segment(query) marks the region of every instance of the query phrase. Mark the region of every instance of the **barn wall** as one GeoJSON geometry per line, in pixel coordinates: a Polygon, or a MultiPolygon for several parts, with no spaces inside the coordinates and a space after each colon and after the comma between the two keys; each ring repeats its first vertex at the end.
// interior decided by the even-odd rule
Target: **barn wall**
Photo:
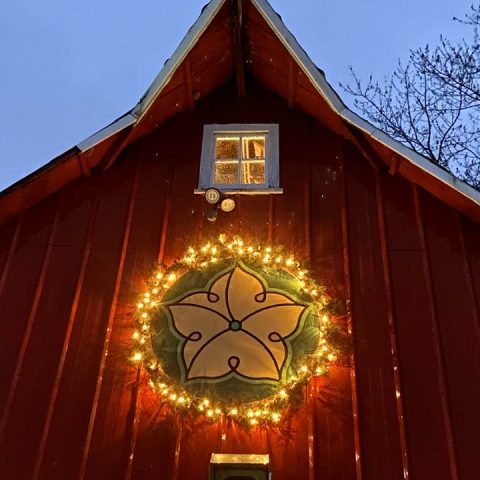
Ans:
{"type": "Polygon", "coordinates": [[[480,473],[478,424],[480,387],[473,379],[480,378],[480,228],[402,178],[374,169],[355,149],[311,119],[259,87],[251,86],[247,98],[239,100],[228,85],[199,104],[195,111],[180,114],[128,148],[111,169],[74,182],[0,228],[0,478],[108,478],[169,478],[178,479],[205,478],[211,451],[270,453],[276,479],[402,479],[407,470],[411,479],[477,479],[480,473]],[[170,262],[190,245],[220,233],[235,234],[284,245],[309,263],[314,274],[349,305],[353,343],[352,368],[338,366],[327,378],[314,380],[306,393],[306,403],[286,425],[283,433],[265,429],[247,433],[225,422],[191,427],[158,406],[141,373],[127,362],[135,301],[156,262],[170,262]],[[236,210],[211,224],[204,219],[204,198],[192,194],[197,183],[203,123],[280,123],[281,182],[284,195],[239,197],[236,210]]]}

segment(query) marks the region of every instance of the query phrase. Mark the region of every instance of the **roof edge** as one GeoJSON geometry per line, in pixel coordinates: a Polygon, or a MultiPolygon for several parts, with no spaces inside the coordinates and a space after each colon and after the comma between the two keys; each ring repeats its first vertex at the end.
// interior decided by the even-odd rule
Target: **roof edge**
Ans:
{"type": "Polygon", "coordinates": [[[135,124],[141,119],[169,81],[177,69],[188,54],[199,38],[208,27],[215,16],[225,2],[225,0],[212,0],[203,7],[200,15],[179,44],[172,55],[166,62],[138,103],[127,113],[106,127],[98,131],[85,139],[76,145],[80,151],[84,152],[92,148],[99,143],[127,127],[135,124]]]}
{"type": "Polygon", "coordinates": [[[76,146],[82,153],[92,148],[104,140],[126,128],[134,124],[138,121],[137,117],[131,114],[132,113],[127,113],[116,120],[112,123],[106,127],[98,131],[92,135],[88,137],[76,145],[76,146]]]}
{"type": "Polygon", "coordinates": [[[379,142],[400,155],[422,170],[428,173],[443,183],[459,192],[480,207],[480,192],[423,156],[391,137],[370,123],[348,108],[320,71],[283,22],[281,18],[266,0],[251,0],[266,21],[289,52],[297,61],[299,65],[320,94],[336,113],[353,126],[359,129],[375,140],[379,142]]]}
{"type": "Polygon", "coordinates": [[[398,154],[410,161],[419,168],[444,183],[455,189],[480,206],[480,192],[465,182],[457,178],[451,173],[420,154],[394,139],[381,130],[375,127],[352,111],[346,108],[339,113],[345,120],[388,148],[398,154]]]}
{"type": "Polygon", "coordinates": [[[225,0],[212,0],[204,6],[200,15],[184,37],[172,55],[167,61],[142,98],[133,109],[131,113],[140,120],[171,78],[200,37],[208,27],[218,12],[225,2],[225,0]]]}

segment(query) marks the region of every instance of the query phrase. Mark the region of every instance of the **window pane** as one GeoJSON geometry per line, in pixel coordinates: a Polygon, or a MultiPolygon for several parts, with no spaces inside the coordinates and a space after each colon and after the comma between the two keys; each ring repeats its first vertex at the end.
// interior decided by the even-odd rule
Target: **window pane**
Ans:
{"type": "Polygon", "coordinates": [[[216,137],[216,159],[239,159],[239,153],[240,137],[216,137]]]}
{"type": "Polygon", "coordinates": [[[238,161],[217,161],[215,164],[215,168],[214,183],[219,185],[224,184],[238,184],[238,161]]]}
{"type": "Polygon", "coordinates": [[[242,183],[247,184],[265,184],[265,160],[244,160],[242,163],[242,183]]]}
{"type": "Polygon", "coordinates": [[[248,159],[265,159],[265,136],[250,136],[243,138],[243,158],[248,159]]]}

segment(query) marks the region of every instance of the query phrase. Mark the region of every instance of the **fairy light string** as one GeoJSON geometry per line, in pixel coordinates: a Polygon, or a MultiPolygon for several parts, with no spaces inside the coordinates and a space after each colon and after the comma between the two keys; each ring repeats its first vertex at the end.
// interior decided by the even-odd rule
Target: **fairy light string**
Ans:
{"type": "Polygon", "coordinates": [[[148,282],[146,291],[138,298],[136,314],[136,326],[133,333],[133,349],[130,360],[136,364],[142,364],[149,377],[149,385],[159,396],[160,402],[187,414],[200,415],[213,423],[221,418],[226,418],[253,428],[264,424],[278,425],[288,409],[297,406],[303,399],[302,390],[312,377],[327,374],[329,367],[335,363],[340,353],[339,348],[332,340],[337,327],[332,320],[332,299],[326,294],[326,288],[309,276],[307,271],[294,256],[278,246],[267,246],[257,243],[243,241],[239,236],[229,239],[224,233],[214,241],[207,242],[198,248],[189,247],[183,257],[167,268],[159,267],[148,282]],[[303,292],[309,296],[318,313],[319,341],[315,352],[304,356],[297,371],[281,384],[272,396],[249,403],[234,404],[192,394],[165,374],[159,361],[150,347],[151,336],[155,333],[152,326],[152,315],[159,306],[164,293],[187,271],[206,269],[221,260],[227,259],[238,260],[257,267],[284,270],[297,280],[303,292]]]}

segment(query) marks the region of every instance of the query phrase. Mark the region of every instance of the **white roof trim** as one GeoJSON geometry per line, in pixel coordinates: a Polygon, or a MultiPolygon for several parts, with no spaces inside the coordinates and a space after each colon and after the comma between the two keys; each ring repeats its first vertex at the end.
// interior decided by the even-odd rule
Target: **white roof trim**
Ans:
{"type": "Polygon", "coordinates": [[[203,11],[176,49],[174,53],[168,60],[147,91],[145,95],[131,112],[140,119],[145,113],[168,82],[203,33],[208,27],[226,0],[212,0],[205,6],[203,11]]]}
{"type": "Polygon", "coordinates": [[[283,44],[294,58],[320,94],[332,108],[337,113],[349,123],[363,131],[373,138],[397,153],[415,165],[462,194],[480,206],[480,192],[455,177],[435,164],[389,136],[350,110],[346,106],[302,48],[287,28],[279,16],[270,5],[267,0],[251,0],[283,44]]]}
{"type": "Polygon", "coordinates": [[[476,203],[480,205],[480,193],[475,189],[466,183],[460,180],[447,171],[432,162],[389,136],[381,130],[377,129],[349,109],[345,108],[340,114],[345,120],[354,125],[375,139],[411,162],[424,171],[459,191],[476,203]],[[362,124],[366,124],[367,128],[364,128],[362,124]]]}
{"type": "Polygon", "coordinates": [[[146,112],[176,71],[204,31],[206,30],[226,0],[212,0],[205,6],[203,11],[183,39],[154,80],[143,97],[131,111],[105,128],[100,130],[78,144],[77,147],[83,152],[88,150],[109,137],[123,129],[137,122],[146,112]]]}
{"type": "Polygon", "coordinates": [[[318,93],[324,98],[334,111],[338,112],[346,107],[340,98],[330,86],[323,75],[319,71],[317,67],[312,61],[283,22],[279,16],[267,1],[263,0],[251,0],[258,10],[277,36],[297,62],[307,77],[317,89],[318,93]]]}
{"type": "Polygon", "coordinates": [[[129,113],[127,113],[108,126],[92,135],[76,145],[81,152],[85,152],[104,140],[127,127],[133,124],[137,121],[136,117],[129,113]]]}

